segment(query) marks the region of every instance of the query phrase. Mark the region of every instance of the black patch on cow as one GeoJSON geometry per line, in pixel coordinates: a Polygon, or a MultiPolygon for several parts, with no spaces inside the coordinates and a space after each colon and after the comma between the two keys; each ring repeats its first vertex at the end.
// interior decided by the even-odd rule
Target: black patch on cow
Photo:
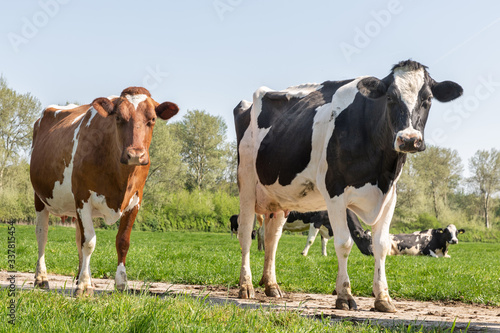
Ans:
{"type": "MultiPolygon", "coordinates": [[[[342,86],[352,81],[325,81],[322,88],[302,98],[294,97],[288,97],[284,92],[267,92],[262,99],[262,109],[258,119],[258,128],[271,128],[261,143],[257,156],[256,163],[257,172],[260,182],[264,185],[274,184],[278,179],[281,186],[289,185],[297,175],[305,169],[310,162],[312,147],[313,121],[318,107],[330,102],[334,93],[342,86]]],[[[300,195],[307,194],[307,189],[300,195]]]]}
{"type": "Polygon", "coordinates": [[[385,98],[369,99],[358,93],[353,102],[335,119],[335,128],[328,143],[327,152],[328,167],[325,180],[327,189],[331,198],[342,194],[347,186],[359,188],[368,183],[378,186],[385,195],[388,191],[396,177],[399,173],[406,159],[406,155],[395,152],[392,145],[394,140],[392,128],[387,118],[385,98]]]}
{"type": "MultiPolygon", "coordinates": [[[[233,113],[235,124],[237,143],[237,147],[239,148],[240,141],[241,141],[245,132],[249,126],[250,122],[250,118],[252,105],[247,108],[243,108],[243,100],[234,108],[233,113]]],[[[239,153],[239,149],[237,149],[238,165],[239,165],[240,158],[239,153]]]]}

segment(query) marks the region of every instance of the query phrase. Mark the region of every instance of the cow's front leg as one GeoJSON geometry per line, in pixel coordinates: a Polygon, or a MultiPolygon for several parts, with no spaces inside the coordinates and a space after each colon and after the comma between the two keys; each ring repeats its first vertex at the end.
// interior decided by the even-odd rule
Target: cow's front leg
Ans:
{"type": "Polygon", "coordinates": [[[340,207],[336,209],[334,205],[328,207],[328,212],[330,221],[334,235],[334,242],[338,263],[338,270],[336,282],[336,291],[337,295],[336,304],[336,309],[347,310],[357,310],[357,305],[351,293],[351,287],[347,269],[348,257],[353,246],[353,242],[347,224],[347,220],[345,207],[339,204],[340,207]]]}
{"type": "Polygon", "coordinates": [[[126,258],[128,251],[130,243],[130,237],[132,229],[136,216],[138,212],[139,206],[135,206],[134,208],[128,211],[123,214],[120,220],[120,224],[118,232],[116,238],[116,246],[117,254],[118,258],[117,269],[115,276],[115,285],[116,289],[122,291],[128,288],[127,277],[125,265],[126,258]]]}
{"type": "Polygon", "coordinates": [[[304,249],[301,254],[304,256],[307,256],[308,252],[314,241],[319,231],[319,229],[315,228],[313,223],[310,223],[310,224],[307,241],[306,245],[304,249]]]}
{"type": "Polygon", "coordinates": [[[395,193],[392,202],[390,202],[380,218],[372,227],[372,232],[373,236],[372,240],[373,250],[375,261],[375,266],[373,286],[373,293],[375,296],[375,310],[382,312],[396,312],[396,309],[392,301],[388,291],[388,286],[385,271],[385,260],[387,255],[391,249],[391,242],[389,236],[389,227],[393,214],[396,200],[395,193]]]}
{"type": "Polygon", "coordinates": [[[283,211],[279,213],[274,213],[272,218],[265,221],[265,257],[263,275],[259,285],[264,285],[265,289],[265,294],[270,297],[284,297],[277,283],[275,268],[275,259],[278,242],[281,236],[283,226],[286,221],[283,211]]]}
{"type": "Polygon", "coordinates": [[[43,289],[49,289],[49,285],[46,268],[45,261],[45,247],[47,242],[48,232],[49,213],[47,209],[43,203],[35,193],[36,220],[36,235],[38,246],[38,257],[35,274],[35,286],[39,287],[43,289]]]}
{"type": "Polygon", "coordinates": [[[79,246],[81,250],[81,261],[77,287],[75,291],[75,296],[89,296],[93,294],[93,288],[91,280],[90,263],[90,259],[96,244],[96,236],[93,225],[91,213],[92,213],[92,206],[88,203],[84,203],[82,207],[77,207],[77,223],[76,228],[79,228],[80,243],[79,246]]]}

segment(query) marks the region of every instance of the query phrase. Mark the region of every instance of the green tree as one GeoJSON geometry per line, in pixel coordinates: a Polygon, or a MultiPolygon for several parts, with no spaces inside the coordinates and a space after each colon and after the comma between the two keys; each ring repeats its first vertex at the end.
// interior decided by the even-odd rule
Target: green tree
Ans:
{"type": "Polygon", "coordinates": [[[468,182],[472,187],[475,193],[481,197],[482,208],[483,210],[485,227],[490,228],[489,214],[490,202],[491,196],[500,190],[500,152],[493,148],[489,151],[485,150],[478,150],[475,154],[469,161],[469,169],[472,175],[468,180],[468,182]]]}
{"type": "Polygon", "coordinates": [[[179,141],[173,133],[173,125],[158,122],[155,126],[149,151],[150,155],[151,165],[144,192],[144,198],[146,202],[155,201],[160,197],[160,201],[169,193],[183,189],[186,178],[186,169],[181,159],[181,151],[182,147],[179,141]]]}
{"type": "Polygon", "coordinates": [[[442,207],[448,207],[448,195],[457,189],[463,168],[460,158],[456,150],[434,146],[428,146],[425,152],[415,156],[413,165],[418,175],[419,181],[425,192],[432,200],[433,211],[436,218],[439,219],[442,207]]]}
{"type": "Polygon", "coordinates": [[[175,124],[175,133],[182,146],[181,151],[182,160],[186,164],[188,172],[187,187],[190,189],[212,189],[216,184],[219,177],[223,174],[226,167],[226,162],[225,157],[227,153],[226,136],[227,126],[222,118],[223,117],[210,115],[205,110],[189,110],[182,120],[175,124]]]}
{"type": "Polygon", "coordinates": [[[29,150],[32,137],[32,132],[33,124],[40,112],[41,106],[39,101],[29,93],[24,94],[20,94],[8,87],[6,80],[0,76],[0,192],[4,186],[4,175],[7,167],[17,164],[22,157],[26,157],[29,150]]]}

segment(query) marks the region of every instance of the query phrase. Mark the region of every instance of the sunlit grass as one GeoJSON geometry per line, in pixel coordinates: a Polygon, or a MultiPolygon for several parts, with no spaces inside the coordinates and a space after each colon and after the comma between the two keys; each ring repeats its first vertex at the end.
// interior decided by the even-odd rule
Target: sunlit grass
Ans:
{"type": "MultiPolygon", "coordinates": [[[[401,256],[387,257],[386,269],[390,292],[393,297],[420,300],[451,300],[500,306],[500,243],[462,243],[450,247],[451,258],[441,258],[401,256]]],[[[238,286],[241,259],[239,241],[228,234],[191,232],[176,232],[158,233],[133,231],[131,239],[131,244],[127,260],[127,271],[129,280],[160,281],[176,283],[238,286]]],[[[278,248],[276,267],[278,282],[284,291],[330,294],[335,287],[337,265],[333,241],[328,246],[328,257],[321,256],[319,239],[310,250],[308,258],[300,255],[306,241],[305,235],[283,235],[278,248]]],[[[51,273],[76,275],[78,259],[74,237],[74,228],[50,227],[46,255],[47,270],[51,273]]],[[[97,244],[91,263],[93,277],[113,277],[116,270],[115,230],[96,230],[97,244]]],[[[370,296],[372,291],[373,271],[373,257],[364,256],[353,246],[348,265],[353,294],[359,296],[370,296]]],[[[16,270],[34,272],[37,256],[37,246],[34,226],[16,226],[16,270]]],[[[257,288],[262,273],[264,254],[258,251],[256,241],[252,244],[251,259],[254,284],[257,288]]],[[[6,255],[2,257],[0,269],[7,269],[6,255]]],[[[7,225],[0,225],[0,234],[7,234],[7,225]]]]}

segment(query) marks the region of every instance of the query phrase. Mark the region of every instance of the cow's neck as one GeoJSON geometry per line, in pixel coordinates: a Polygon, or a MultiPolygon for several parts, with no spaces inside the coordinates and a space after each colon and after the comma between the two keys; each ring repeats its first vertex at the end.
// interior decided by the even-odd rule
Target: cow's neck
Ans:
{"type": "Polygon", "coordinates": [[[381,150],[381,161],[383,172],[378,176],[383,178],[388,182],[387,186],[391,186],[400,174],[403,166],[406,161],[406,154],[397,152],[394,149],[394,142],[395,138],[394,133],[394,129],[390,120],[389,111],[384,103],[383,107],[376,108],[376,112],[380,114],[374,118],[378,120],[375,124],[375,130],[371,132],[372,134],[372,141],[376,143],[377,147],[381,150]]]}

